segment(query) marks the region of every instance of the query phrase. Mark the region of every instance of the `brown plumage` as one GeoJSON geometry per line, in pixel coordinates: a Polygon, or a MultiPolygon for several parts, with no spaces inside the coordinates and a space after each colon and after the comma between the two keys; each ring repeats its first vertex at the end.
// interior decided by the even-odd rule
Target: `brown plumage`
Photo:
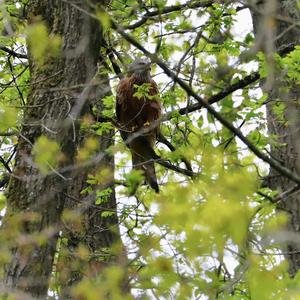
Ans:
{"type": "Polygon", "coordinates": [[[157,192],[159,192],[153,159],[158,158],[154,150],[155,142],[159,132],[159,120],[161,113],[161,107],[158,98],[158,89],[156,84],[150,74],[150,64],[147,60],[137,59],[129,66],[127,77],[123,78],[120,82],[117,88],[117,93],[116,110],[117,118],[121,128],[121,135],[131,151],[133,168],[143,170],[147,183],[157,192]],[[140,86],[144,84],[149,84],[149,89],[144,97],[138,98],[134,95],[137,91],[136,85],[140,86]],[[140,131],[150,127],[150,131],[144,134],[140,134],[140,131]]]}

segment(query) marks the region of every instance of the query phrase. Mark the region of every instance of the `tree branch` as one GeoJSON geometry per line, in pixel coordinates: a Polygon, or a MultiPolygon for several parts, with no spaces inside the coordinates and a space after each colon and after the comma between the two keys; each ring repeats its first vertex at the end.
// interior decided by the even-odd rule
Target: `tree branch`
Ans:
{"type": "Polygon", "coordinates": [[[195,178],[199,176],[201,174],[197,173],[196,173],[189,169],[184,169],[172,164],[167,161],[160,158],[161,159],[155,159],[154,161],[159,164],[165,167],[166,168],[190,177],[193,178],[195,178]]]}
{"type": "Polygon", "coordinates": [[[13,57],[25,59],[29,58],[27,56],[27,55],[16,52],[13,50],[9,49],[9,48],[4,46],[0,46],[0,50],[1,50],[13,56],[13,57]]]}
{"type": "Polygon", "coordinates": [[[6,175],[5,173],[3,177],[0,181],[0,189],[2,188],[9,182],[10,176],[7,172],[6,175]]]}
{"type": "Polygon", "coordinates": [[[299,192],[300,188],[299,184],[296,184],[289,189],[279,194],[274,197],[272,197],[262,192],[258,191],[256,193],[264,197],[270,201],[270,202],[275,204],[282,201],[286,201],[288,198],[288,197],[297,192],[299,192]]]}
{"type": "MultiPolygon", "coordinates": [[[[237,90],[245,87],[253,83],[259,79],[260,79],[260,76],[258,72],[249,75],[235,83],[225,88],[225,89],[218,93],[212,96],[206,101],[208,104],[212,104],[217,102],[221,100],[232,93],[237,90]]],[[[177,112],[181,115],[184,115],[198,110],[202,108],[203,104],[201,102],[197,102],[199,103],[196,103],[180,109],[177,111],[176,110],[166,114],[163,116],[163,120],[168,120],[172,118],[172,114],[174,114],[174,112],[177,112]]]]}
{"type": "Polygon", "coordinates": [[[12,172],[10,167],[7,162],[6,162],[2,156],[0,156],[0,161],[7,171],[10,173],[12,172]]]}
{"type": "Polygon", "coordinates": [[[124,29],[134,29],[144,24],[149,18],[157,16],[166,14],[184,9],[191,9],[203,7],[209,7],[215,2],[213,1],[189,1],[183,4],[167,6],[162,9],[157,10],[153,11],[150,11],[144,14],[140,20],[135,23],[132,24],[124,27],[124,29]]]}

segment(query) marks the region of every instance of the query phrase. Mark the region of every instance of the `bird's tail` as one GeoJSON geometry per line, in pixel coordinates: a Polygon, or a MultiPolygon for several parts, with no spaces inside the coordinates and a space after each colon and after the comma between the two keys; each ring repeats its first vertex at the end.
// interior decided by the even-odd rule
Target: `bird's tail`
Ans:
{"type": "Polygon", "coordinates": [[[157,181],[156,173],[155,169],[154,162],[150,160],[151,161],[146,161],[138,155],[133,153],[132,154],[132,159],[133,167],[134,169],[141,170],[144,174],[146,181],[152,189],[154,189],[156,193],[159,193],[159,187],[157,181]]]}
{"type": "Polygon", "coordinates": [[[153,159],[158,158],[158,157],[153,149],[149,143],[146,139],[139,139],[138,143],[135,141],[131,146],[132,158],[133,168],[138,169],[136,170],[141,170],[144,174],[146,181],[152,189],[154,189],[156,193],[159,193],[159,187],[157,181],[156,173],[154,164],[153,159]]]}
{"type": "Polygon", "coordinates": [[[148,162],[143,166],[146,180],[148,184],[149,184],[151,188],[155,190],[156,193],[159,193],[159,187],[157,181],[156,173],[154,163],[153,161],[149,162],[148,162]]]}

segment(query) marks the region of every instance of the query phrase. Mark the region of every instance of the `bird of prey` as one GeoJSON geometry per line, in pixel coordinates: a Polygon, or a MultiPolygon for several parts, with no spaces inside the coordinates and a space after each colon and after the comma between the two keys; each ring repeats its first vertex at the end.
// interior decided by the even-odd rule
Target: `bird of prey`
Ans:
{"type": "Polygon", "coordinates": [[[137,58],[134,62],[129,65],[127,76],[122,79],[117,87],[116,104],[116,113],[118,122],[120,127],[121,135],[129,148],[132,156],[132,164],[134,169],[142,170],[147,183],[158,193],[159,191],[153,159],[158,158],[154,150],[155,142],[159,132],[159,121],[161,113],[161,107],[158,98],[158,88],[150,73],[151,69],[151,64],[148,60],[137,58]],[[138,93],[140,87],[145,92],[138,93]]]}

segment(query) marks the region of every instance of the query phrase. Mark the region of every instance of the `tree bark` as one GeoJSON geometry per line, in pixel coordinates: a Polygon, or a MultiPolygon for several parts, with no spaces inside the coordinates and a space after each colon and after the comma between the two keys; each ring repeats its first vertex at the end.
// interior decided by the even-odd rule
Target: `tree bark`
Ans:
{"type": "MultiPolygon", "coordinates": [[[[64,227],[63,231],[59,257],[56,270],[58,274],[57,278],[58,284],[61,288],[60,299],[74,299],[72,292],[72,288],[83,279],[93,279],[100,275],[106,267],[117,264],[124,269],[124,280],[118,285],[123,292],[129,292],[128,279],[126,272],[127,257],[125,249],[120,238],[119,225],[114,187],[114,157],[104,151],[114,144],[114,130],[112,130],[98,137],[100,146],[99,153],[105,155],[96,163],[86,168],[79,174],[76,170],[73,175],[73,179],[76,183],[69,187],[66,207],[73,216],[74,220],[71,219],[64,227]],[[101,176],[101,183],[91,185],[87,183],[88,175],[101,176]],[[89,254],[85,257],[78,257],[78,250],[83,247],[89,254]],[[89,187],[92,187],[92,192],[82,194],[82,191],[89,187]],[[108,193],[101,196],[96,195],[106,190],[108,193]],[[103,216],[104,212],[109,212],[110,216],[103,216]],[[118,251],[113,251],[114,247],[118,251]],[[107,189],[111,189],[110,193],[107,189]]],[[[92,103],[94,110],[93,119],[98,120],[97,112],[103,111],[103,104],[100,100],[101,94],[109,85],[109,80],[108,76],[101,72],[101,67],[98,75],[99,81],[103,83],[97,87],[94,92],[96,97],[92,103]]],[[[95,138],[95,135],[89,133],[89,137],[95,138]]],[[[109,90],[106,95],[112,95],[109,90]]],[[[83,143],[84,139],[82,136],[81,140],[83,143]]]]}
{"type": "MultiPolygon", "coordinates": [[[[92,1],[30,0],[28,4],[29,10],[29,22],[33,23],[42,20],[47,24],[49,35],[58,34],[63,38],[61,57],[48,59],[42,67],[33,58],[31,49],[28,50],[31,75],[31,83],[29,95],[18,145],[12,179],[10,181],[7,196],[7,211],[2,228],[2,233],[12,237],[8,242],[11,247],[11,256],[4,270],[5,282],[8,289],[25,291],[36,298],[45,298],[49,287],[49,279],[52,271],[59,231],[61,227],[61,216],[69,191],[73,188],[78,196],[78,180],[72,180],[76,150],[80,142],[79,127],[78,120],[88,112],[89,100],[92,88],[91,83],[96,73],[99,50],[102,42],[100,23],[83,11],[92,12],[91,5],[92,1]],[[35,143],[41,134],[59,143],[64,158],[59,164],[56,170],[47,174],[42,174],[34,163],[32,150],[35,143]]],[[[76,177],[84,183],[85,175],[76,177]]],[[[110,201],[115,205],[113,192],[110,201]]],[[[117,225],[117,221],[115,217],[111,222],[117,225]]],[[[105,150],[106,144],[102,144],[101,148],[105,150]]],[[[90,223],[91,228],[95,225],[90,223]]]]}
{"type": "MultiPolygon", "coordinates": [[[[286,81],[286,74],[278,72],[274,66],[273,53],[281,50],[287,47],[292,47],[299,44],[300,40],[300,31],[299,27],[300,13],[295,0],[273,0],[269,1],[249,1],[251,11],[253,19],[254,30],[258,48],[265,52],[270,68],[270,72],[268,77],[262,84],[262,89],[269,94],[267,107],[267,118],[269,134],[276,136],[276,143],[271,145],[271,156],[276,159],[285,166],[299,175],[300,173],[300,139],[299,132],[300,120],[299,122],[300,108],[298,102],[300,95],[300,88],[296,83],[288,85],[286,81]],[[274,109],[279,103],[283,103],[285,107],[283,116],[276,114],[274,109]]],[[[285,246],[285,256],[289,263],[289,271],[291,276],[294,276],[300,267],[300,243],[295,241],[295,233],[299,236],[300,226],[300,194],[297,192],[283,199],[279,204],[278,208],[285,211],[289,215],[288,228],[289,233],[285,237],[286,241],[285,246]]],[[[267,185],[272,189],[282,192],[290,190],[295,184],[271,168],[267,180],[267,185]]]]}

